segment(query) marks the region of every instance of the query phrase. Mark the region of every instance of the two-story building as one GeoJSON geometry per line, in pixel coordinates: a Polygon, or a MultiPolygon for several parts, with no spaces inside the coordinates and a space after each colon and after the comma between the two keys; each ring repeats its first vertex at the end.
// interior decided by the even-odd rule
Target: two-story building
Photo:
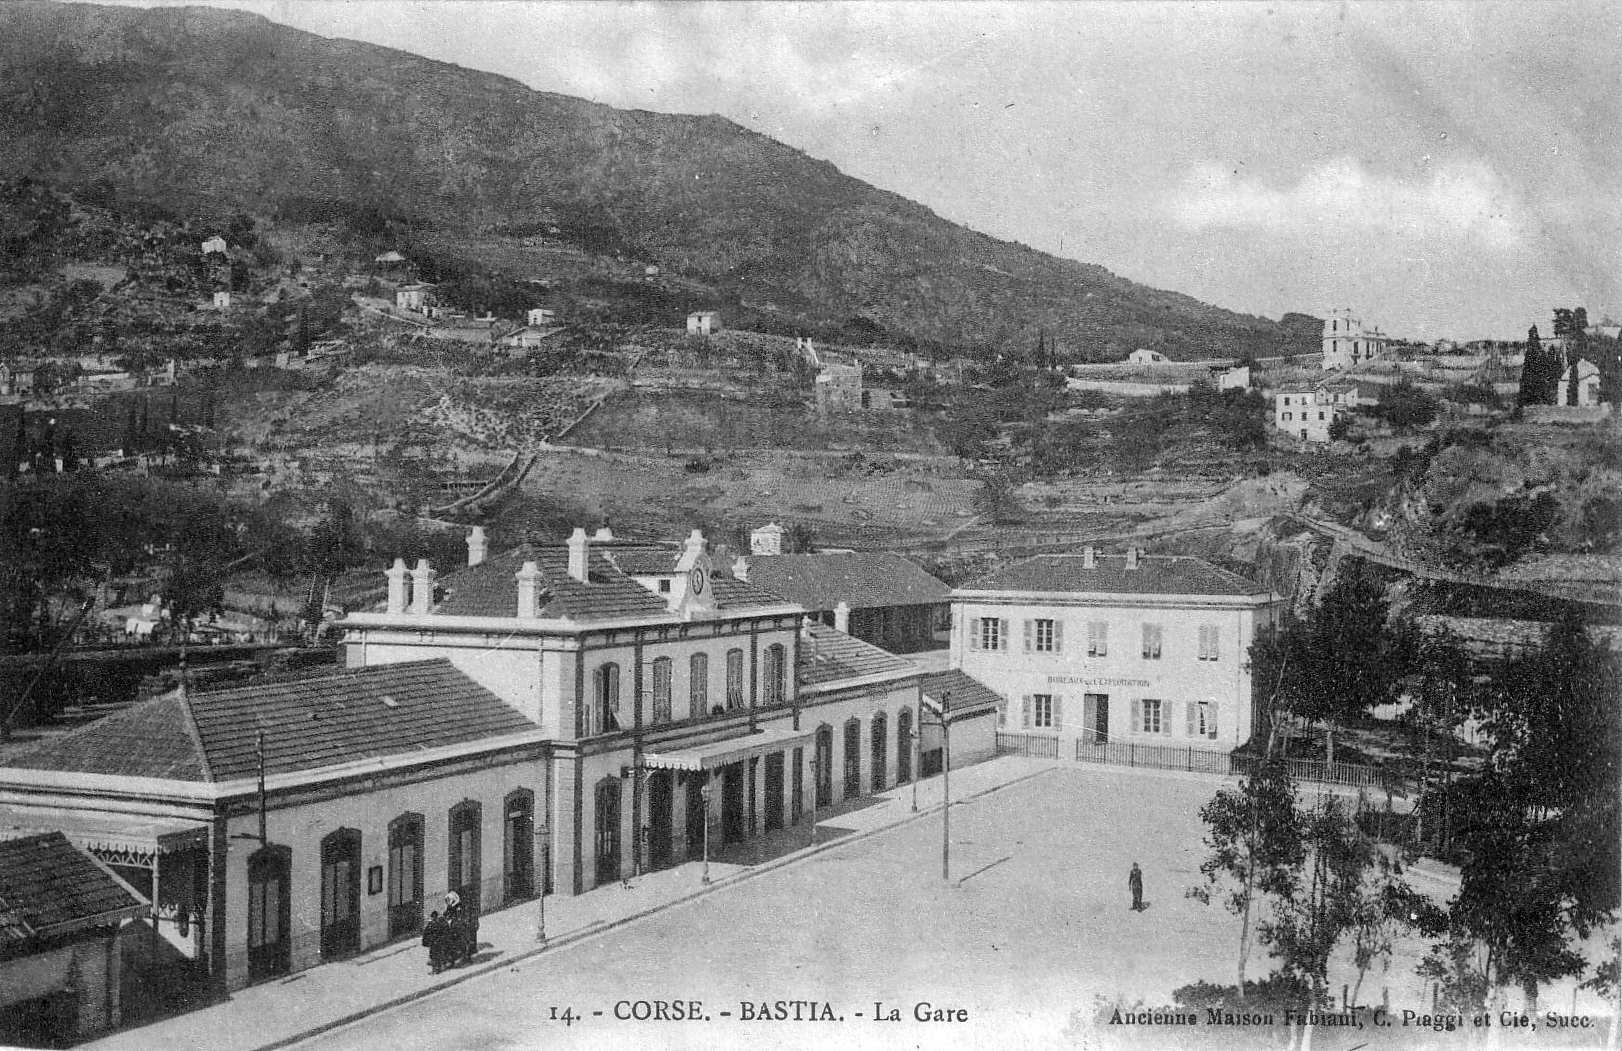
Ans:
{"type": "Polygon", "coordinates": [[[1323,322],[1322,338],[1323,368],[1328,369],[1350,369],[1369,361],[1385,357],[1391,340],[1375,326],[1366,325],[1348,309],[1332,311],[1330,317],[1323,322]]]}
{"type": "Polygon", "coordinates": [[[1227,751],[1248,741],[1256,721],[1247,650],[1259,631],[1271,627],[1283,610],[1282,598],[1267,588],[1193,557],[1142,555],[1134,548],[1121,555],[1102,555],[1087,547],[1081,554],[1041,555],[1000,569],[953,592],[951,665],[987,685],[1004,699],[1000,723],[1007,729],[1055,735],[1066,749],[1121,741],[1227,751]]]}
{"type": "Polygon", "coordinates": [[[1274,392],[1274,426],[1276,431],[1289,438],[1311,443],[1326,443],[1331,441],[1331,428],[1341,415],[1351,412],[1360,403],[1357,385],[1350,383],[1283,386],[1274,392]]]}

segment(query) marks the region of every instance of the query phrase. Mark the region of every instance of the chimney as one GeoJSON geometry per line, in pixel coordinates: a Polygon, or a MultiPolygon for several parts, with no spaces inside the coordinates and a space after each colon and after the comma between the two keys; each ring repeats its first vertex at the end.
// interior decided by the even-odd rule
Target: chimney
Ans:
{"type": "Polygon", "coordinates": [[[410,610],[413,614],[429,614],[433,600],[435,573],[425,558],[421,558],[412,572],[412,596],[410,610]]]}
{"type": "Polygon", "coordinates": [[[733,575],[737,580],[747,582],[748,580],[748,562],[746,557],[740,556],[734,562],[732,568],[733,575]]]}
{"type": "Polygon", "coordinates": [[[1094,547],[1089,545],[1083,548],[1083,565],[1084,569],[1092,570],[1096,568],[1096,551],[1094,547]]]}
{"type": "Polygon", "coordinates": [[[842,600],[834,607],[834,626],[836,630],[848,634],[849,628],[850,606],[842,600]]]}
{"type": "Polygon", "coordinates": [[[568,575],[581,583],[589,582],[588,568],[589,564],[589,542],[584,529],[577,527],[567,540],[568,556],[568,575]]]}
{"type": "Polygon", "coordinates": [[[809,614],[801,618],[800,633],[801,637],[808,640],[812,638],[812,634],[811,630],[813,623],[813,617],[809,614]]]}
{"type": "Polygon", "coordinates": [[[466,539],[468,551],[467,566],[472,567],[480,565],[485,559],[487,555],[487,539],[482,526],[473,526],[466,539]]]}
{"type": "Polygon", "coordinates": [[[1136,570],[1139,565],[1140,548],[1133,546],[1127,549],[1125,567],[1128,570],[1136,570]]]}
{"type": "Polygon", "coordinates": [[[515,577],[517,585],[517,617],[522,618],[535,618],[538,614],[538,602],[540,574],[537,565],[534,561],[525,561],[515,577]]]}
{"type": "Polygon", "coordinates": [[[392,566],[386,573],[388,584],[387,612],[393,614],[405,613],[408,601],[409,587],[407,581],[409,572],[403,558],[396,558],[392,566]]]}

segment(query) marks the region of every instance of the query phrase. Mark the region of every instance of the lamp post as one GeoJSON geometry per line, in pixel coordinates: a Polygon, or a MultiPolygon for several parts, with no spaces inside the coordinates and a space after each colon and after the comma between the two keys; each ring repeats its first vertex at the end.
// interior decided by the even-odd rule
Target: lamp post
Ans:
{"type": "Polygon", "coordinates": [[[705,885],[710,885],[711,881],[709,865],[709,836],[711,789],[708,773],[705,772],[705,781],[701,789],[701,797],[704,809],[703,834],[703,864],[701,882],[705,885]]]}
{"type": "Polygon", "coordinates": [[[943,777],[943,807],[942,878],[949,882],[950,858],[950,807],[951,803],[949,775],[950,767],[950,739],[947,712],[950,702],[950,691],[944,691],[938,703],[926,696],[921,697],[922,703],[935,718],[942,731],[943,753],[942,773],[943,777]]]}
{"type": "Polygon", "coordinates": [[[549,830],[548,825],[543,821],[535,828],[536,848],[539,884],[536,889],[538,905],[536,933],[536,943],[543,944],[547,941],[545,904],[547,876],[549,865],[549,853],[547,849],[549,830]]]}
{"type": "Polygon", "coordinates": [[[820,799],[821,770],[820,749],[814,747],[811,761],[812,783],[812,804],[810,809],[809,834],[808,847],[816,844],[816,832],[818,820],[818,810],[820,799]]]}
{"type": "Polygon", "coordinates": [[[919,719],[909,724],[908,732],[909,736],[908,746],[911,747],[913,753],[910,771],[912,786],[911,811],[916,814],[918,810],[918,783],[921,779],[921,711],[919,719]]]}

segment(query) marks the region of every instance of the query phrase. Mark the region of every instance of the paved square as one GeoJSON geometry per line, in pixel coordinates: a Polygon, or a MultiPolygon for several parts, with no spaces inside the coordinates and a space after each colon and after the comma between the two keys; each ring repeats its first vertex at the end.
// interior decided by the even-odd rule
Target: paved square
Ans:
{"type": "MultiPolygon", "coordinates": [[[[1216,781],[1114,768],[1065,766],[952,809],[952,884],[940,880],[940,815],[846,845],[593,939],[479,978],[315,1040],[321,1047],[619,1047],[634,1043],[666,1047],[823,1046],[1049,1046],[1074,1044],[1071,1014],[1091,1015],[1099,996],[1168,1005],[1173,988],[1199,979],[1232,982],[1238,922],[1219,908],[1188,899],[1202,854],[1198,809],[1216,790],[1216,781]],[[700,1002],[706,1022],[617,1020],[614,1014],[661,1010],[635,1002],[700,1002]],[[1144,870],[1147,911],[1132,913],[1126,873],[1135,859],[1144,870]],[[918,1022],[914,1010],[919,1003],[968,1012],[967,1022],[918,1022]],[[790,1018],[762,1024],[741,1019],[763,1001],[790,1018]],[[875,1001],[901,1011],[901,1024],[873,1022],[875,1001]],[[793,1021],[830,1012],[845,1022],[793,1021]]],[[[1417,1004],[1427,995],[1411,974],[1419,946],[1407,943],[1384,978],[1377,969],[1365,982],[1361,1000],[1378,1004],[1384,982],[1396,1004],[1417,1004]]],[[[1264,949],[1252,952],[1251,977],[1269,969],[1264,949]]],[[[1332,975],[1336,985],[1355,976],[1343,965],[1332,975]]]]}

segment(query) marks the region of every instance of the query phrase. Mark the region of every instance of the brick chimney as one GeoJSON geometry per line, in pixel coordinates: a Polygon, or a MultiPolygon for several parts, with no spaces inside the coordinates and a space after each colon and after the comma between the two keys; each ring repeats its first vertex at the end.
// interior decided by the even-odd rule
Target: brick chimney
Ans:
{"type": "Polygon", "coordinates": [[[421,558],[411,573],[412,579],[412,594],[410,612],[414,614],[428,614],[431,610],[434,591],[435,574],[426,558],[421,558]]]}
{"type": "Polygon", "coordinates": [[[746,557],[740,556],[734,562],[732,566],[733,575],[737,580],[747,582],[748,580],[748,561],[746,557]]]}
{"type": "Polygon", "coordinates": [[[486,536],[482,526],[473,526],[466,539],[468,554],[467,566],[473,567],[482,563],[486,559],[488,546],[486,536]]]}
{"type": "Polygon", "coordinates": [[[1135,570],[1139,568],[1140,547],[1132,546],[1127,549],[1125,567],[1128,570],[1135,570]]]}
{"type": "Polygon", "coordinates": [[[1096,549],[1090,545],[1083,548],[1083,568],[1091,570],[1096,568],[1096,549]]]}
{"type": "Polygon", "coordinates": [[[538,616],[538,603],[540,574],[537,565],[534,561],[525,561],[515,576],[517,587],[517,618],[534,618],[538,616]]]}
{"type": "Polygon", "coordinates": [[[834,608],[834,628],[843,633],[849,634],[849,621],[851,609],[845,601],[841,600],[834,608]]]}
{"type": "Polygon", "coordinates": [[[404,613],[408,604],[409,588],[408,580],[409,572],[403,558],[396,558],[391,568],[386,571],[388,586],[387,612],[393,614],[404,613]]]}
{"type": "Polygon", "coordinates": [[[568,558],[568,575],[581,583],[589,582],[589,542],[585,529],[577,527],[567,540],[568,558]]]}

